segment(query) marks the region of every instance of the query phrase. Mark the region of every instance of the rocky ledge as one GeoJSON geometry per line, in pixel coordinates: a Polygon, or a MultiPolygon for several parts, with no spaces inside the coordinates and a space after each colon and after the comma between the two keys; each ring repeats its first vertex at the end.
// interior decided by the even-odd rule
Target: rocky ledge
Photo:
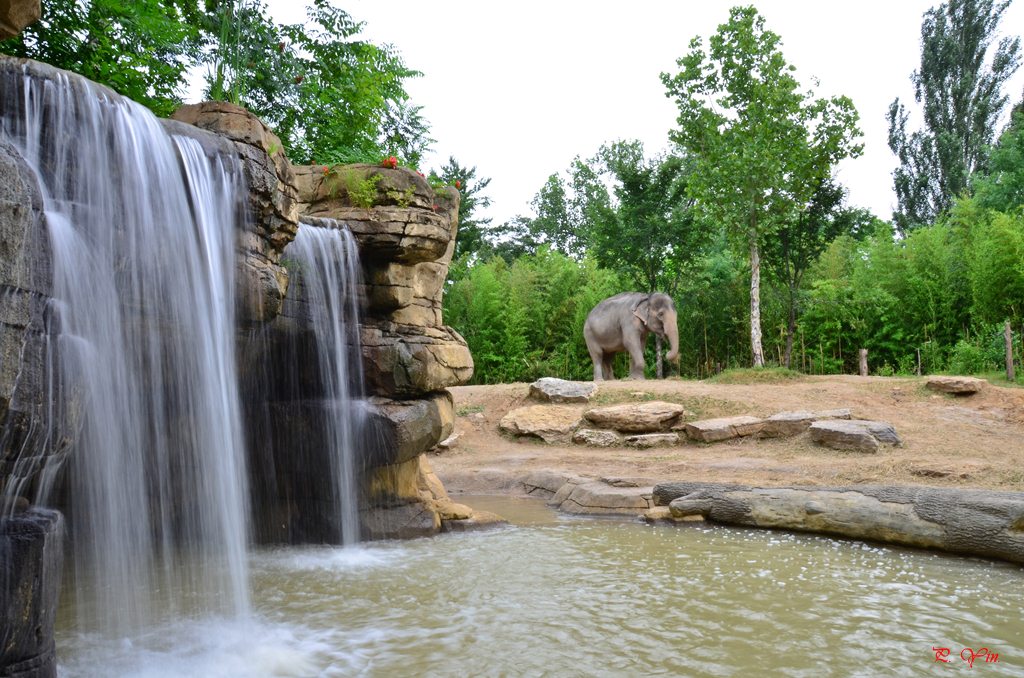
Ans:
{"type": "Polygon", "coordinates": [[[863,486],[761,488],[742,485],[689,482],[657,484],[652,493],[654,505],[668,508],[668,516],[661,510],[660,515],[676,520],[699,518],[724,524],[803,531],[994,558],[1024,564],[1024,493],[920,487],[863,486]]]}

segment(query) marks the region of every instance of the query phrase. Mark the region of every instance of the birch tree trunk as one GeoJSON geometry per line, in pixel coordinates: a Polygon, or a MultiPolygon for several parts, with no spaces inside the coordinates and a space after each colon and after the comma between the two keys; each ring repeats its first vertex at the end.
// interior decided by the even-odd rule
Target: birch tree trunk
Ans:
{"type": "Polygon", "coordinates": [[[756,231],[749,235],[750,241],[750,262],[751,270],[750,303],[751,344],[753,367],[764,367],[764,358],[762,344],[760,296],[760,257],[756,231]]]}

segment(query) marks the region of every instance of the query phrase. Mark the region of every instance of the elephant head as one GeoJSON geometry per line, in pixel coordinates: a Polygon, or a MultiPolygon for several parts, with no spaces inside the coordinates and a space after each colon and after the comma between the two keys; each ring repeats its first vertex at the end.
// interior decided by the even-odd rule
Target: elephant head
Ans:
{"type": "Polygon", "coordinates": [[[635,309],[637,314],[645,324],[647,330],[669,340],[670,350],[666,357],[668,361],[672,362],[678,359],[678,336],[677,315],[672,298],[665,293],[653,293],[635,309]]]}

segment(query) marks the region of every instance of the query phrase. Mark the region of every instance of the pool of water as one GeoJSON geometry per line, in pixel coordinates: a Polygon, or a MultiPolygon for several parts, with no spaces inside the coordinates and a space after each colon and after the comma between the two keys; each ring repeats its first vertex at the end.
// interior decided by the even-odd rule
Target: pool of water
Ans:
{"type": "Polygon", "coordinates": [[[984,648],[1000,656],[995,664],[977,656],[972,670],[985,675],[1024,675],[1024,620],[1020,615],[1024,569],[1012,565],[791,533],[690,525],[650,527],[639,523],[554,516],[538,503],[459,499],[513,517],[519,525],[496,530],[400,542],[378,542],[350,548],[296,547],[260,551],[252,555],[254,618],[245,620],[178,619],[131,640],[90,638],[65,627],[58,636],[62,675],[69,676],[623,676],[630,675],[743,676],[755,675],[820,676],[926,675],[937,671],[934,648],[949,648],[950,670],[971,670],[965,659],[984,648]]]}

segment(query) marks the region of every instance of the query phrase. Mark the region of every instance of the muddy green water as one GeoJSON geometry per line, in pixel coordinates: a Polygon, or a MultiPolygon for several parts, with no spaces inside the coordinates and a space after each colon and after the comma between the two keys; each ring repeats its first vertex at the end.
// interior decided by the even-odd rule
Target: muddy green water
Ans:
{"type": "Polygon", "coordinates": [[[795,534],[692,525],[651,527],[639,523],[558,517],[537,504],[520,501],[472,499],[468,502],[512,516],[520,525],[492,531],[401,542],[379,542],[355,548],[286,548],[253,554],[255,620],[177,620],[133,641],[88,638],[66,628],[58,639],[63,675],[221,676],[809,676],[1024,675],[1024,569],[1007,564],[795,534]],[[998,653],[998,663],[978,656],[972,669],[960,654],[967,648],[998,653]],[[950,665],[937,664],[933,647],[949,647],[950,665]]]}

